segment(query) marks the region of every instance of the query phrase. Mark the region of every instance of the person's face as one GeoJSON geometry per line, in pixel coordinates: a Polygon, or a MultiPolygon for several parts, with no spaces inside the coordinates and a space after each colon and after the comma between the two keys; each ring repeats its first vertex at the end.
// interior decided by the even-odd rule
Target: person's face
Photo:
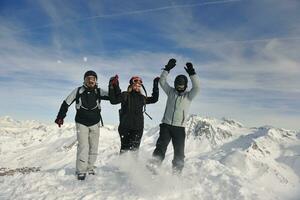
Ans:
{"type": "Polygon", "coordinates": [[[87,87],[91,88],[95,87],[96,83],[96,77],[92,76],[87,76],[85,79],[85,83],[87,87]]]}
{"type": "Polygon", "coordinates": [[[186,88],[185,89],[185,85],[178,85],[177,84],[176,89],[179,93],[184,92],[186,88]]]}
{"type": "Polygon", "coordinates": [[[138,82],[137,82],[132,85],[132,89],[137,92],[140,92],[141,88],[141,84],[138,82]]]}
{"type": "Polygon", "coordinates": [[[140,92],[142,83],[143,83],[141,78],[137,77],[133,77],[132,82],[132,87],[133,91],[140,92]]]}

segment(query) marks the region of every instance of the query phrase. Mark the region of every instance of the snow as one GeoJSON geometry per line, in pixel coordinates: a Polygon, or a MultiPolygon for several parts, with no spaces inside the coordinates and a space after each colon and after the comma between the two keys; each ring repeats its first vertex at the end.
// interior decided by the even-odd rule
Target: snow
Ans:
{"type": "Polygon", "coordinates": [[[74,124],[64,124],[62,128],[58,128],[55,124],[44,124],[37,121],[18,121],[8,117],[0,117],[0,169],[18,169],[28,167],[40,167],[40,171],[25,173],[16,172],[12,175],[0,176],[0,199],[107,199],[111,200],[130,199],[136,200],[151,199],[165,200],[174,199],[193,199],[197,200],[226,199],[262,199],[267,200],[280,199],[300,199],[300,133],[295,131],[276,128],[268,126],[253,128],[246,127],[237,121],[230,119],[216,119],[194,115],[189,117],[186,129],[187,133],[185,167],[181,176],[171,174],[171,163],[173,155],[173,150],[170,144],[163,164],[156,175],[151,174],[145,167],[147,160],[150,159],[158,136],[159,126],[146,129],[144,134],[139,154],[126,154],[122,156],[118,155],[120,143],[116,125],[101,127],[96,175],[87,177],[86,181],[77,181],[75,175],[76,138],[74,124]]]}

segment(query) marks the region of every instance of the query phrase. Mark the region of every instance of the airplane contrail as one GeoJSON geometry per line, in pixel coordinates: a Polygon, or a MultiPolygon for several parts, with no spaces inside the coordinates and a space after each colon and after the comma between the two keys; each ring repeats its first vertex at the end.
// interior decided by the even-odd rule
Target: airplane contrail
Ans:
{"type": "MultiPolygon", "coordinates": [[[[189,4],[177,5],[173,5],[155,8],[139,10],[123,12],[119,13],[108,14],[91,16],[78,19],[70,20],[63,21],[59,23],[52,23],[40,26],[27,29],[20,30],[13,33],[20,33],[29,31],[33,30],[59,26],[70,23],[79,22],[97,19],[98,18],[112,18],[122,16],[134,15],[139,14],[155,12],[166,10],[179,8],[200,7],[204,6],[220,4],[224,4],[236,2],[245,1],[246,0],[222,0],[218,1],[214,1],[198,3],[189,4]]],[[[279,37],[277,38],[275,37],[273,38],[256,39],[250,40],[239,40],[217,41],[211,41],[203,42],[201,46],[207,44],[218,45],[222,45],[239,44],[254,43],[267,42],[275,39],[280,41],[289,40],[300,40],[300,37],[279,37]]]]}
{"type": "Polygon", "coordinates": [[[245,1],[246,0],[223,0],[219,1],[214,1],[198,3],[191,4],[175,5],[161,7],[148,9],[139,10],[123,12],[119,13],[108,14],[91,16],[89,17],[85,17],[78,19],[70,20],[66,20],[59,23],[51,23],[35,27],[33,27],[26,29],[15,31],[12,33],[20,33],[34,30],[46,28],[59,26],[70,23],[79,22],[97,19],[98,18],[111,18],[115,17],[133,15],[147,13],[155,12],[172,9],[179,8],[199,7],[204,6],[220,4],[224,4],[236,2],[245,1]]]}
{"type": "Polygon", "coordinates": [[[215,4],[222,4],[236,2],[243,1],[245,0],[224,0],[220,1],[215,1],[198,3],[190,4],[176,5],[160,7],[156,8],[140,10],[126,12],[113,14],[102,15],[98,15],[85,18],[81,19],[84,20],[86,20],[98,18],[105,18],[122,16],[126,15],[130,15],[146,13],[154,12],[159,11],[172,9],[177,8],[183,8],[194,7],[198,7],[215,4]]]}
{"type": "Polygon", "coordinates": [[[300,37],[273,37],[271,38],[256,39],[248,40],[224,40],[206,41],[202,42],[199,46],[212,45],[222,45],[239,44],[244,44],[255,43],[259,43],[268,42],[274,40],[282,41],[289,40],[300,40],[300,37]]]}

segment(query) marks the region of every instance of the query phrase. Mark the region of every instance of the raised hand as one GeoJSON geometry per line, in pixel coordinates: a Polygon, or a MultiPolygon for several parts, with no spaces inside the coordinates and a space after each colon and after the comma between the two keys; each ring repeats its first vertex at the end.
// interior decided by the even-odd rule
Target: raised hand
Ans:
{"type": "Polygon", "coordinates": [[[117,79],[119,79],[118,75],[114,75],[116,76],[110,78],[109,85],[115,86],[119,85],[119,80],[117,79]]]}
{"type": "Polygon", "coordinates": [[[187,64],[186,62],[186,67],[184,67],[184,68],[189,75],[190,76],[196,74],[195,71],[194,67],[193,69],[193,64],[189,62],[187,64]]]}
{"type": "Polygon", "coordinates": [[[176,66],[176,59],[173,58],[168,61],[167,66],[166,64],[164,70],[168,71],[168,72],[173,68],[176,66]]]}

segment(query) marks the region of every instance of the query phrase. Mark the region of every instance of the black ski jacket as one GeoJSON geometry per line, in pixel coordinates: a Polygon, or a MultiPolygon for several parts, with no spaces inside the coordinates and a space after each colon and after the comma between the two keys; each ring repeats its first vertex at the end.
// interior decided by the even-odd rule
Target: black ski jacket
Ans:
{"type": "Polygon", "coordinates": [[[91,126],[96,124],[100,122],[101,118],[101,109],[100,104],[101,100],[109,100],[108,96],[108,92],[103,90],[104,89],[98,88],[90,89],[84,86],[83,86],[73,90],[63,102],[61,106],[58,114],[57,117],[58,118],[64,119],[67,113],[69,107],[75,100],[76,102],[76,111],[75,122],[82,124],[86,126],[91,126]]]}
{"type": "Polygon", "coordinates": [[[129,92],[121,92],[119,85],[117,85],[113,87],[109,87],[109,97],[110,101],[112,104],[116,104],[121,103],[121,108],[119,111],[119,117],[120,122],[119,127],[134,130],[142,130],[144,127],[144,115],[143,117],[144,110],[144,106],[147,104],[152,104],[157,102],[159,97],[159,91],[158,86],[154,86],[153,89],[152,96],[150,97],[146,97],[142,94],[138,92],[133,91],[129,92]]]}

